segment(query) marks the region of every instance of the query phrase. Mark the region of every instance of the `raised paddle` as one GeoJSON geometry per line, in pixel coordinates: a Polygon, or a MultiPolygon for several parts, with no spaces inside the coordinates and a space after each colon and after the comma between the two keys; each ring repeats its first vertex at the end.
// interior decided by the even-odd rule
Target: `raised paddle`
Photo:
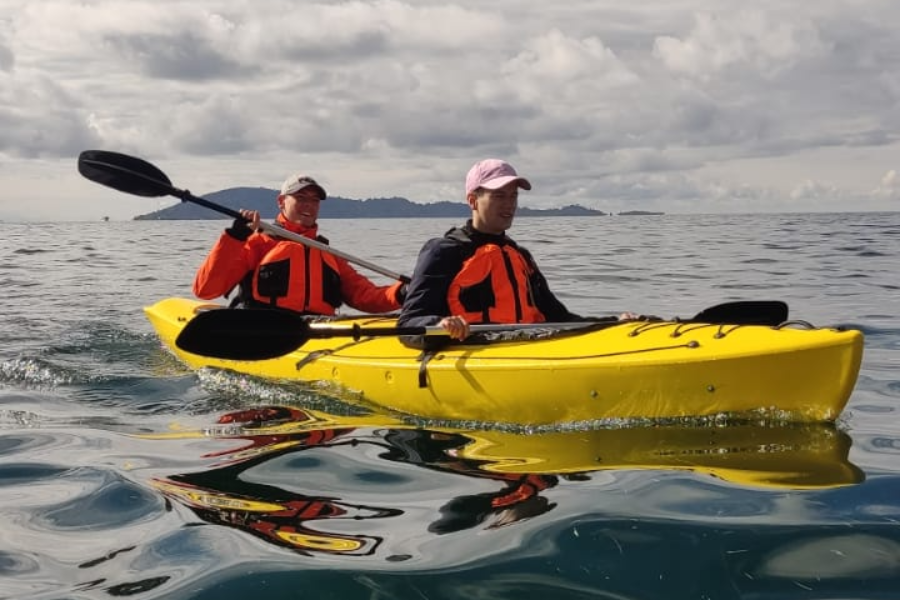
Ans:
{"type": "MultiPolygon", "coordinates": [[[[86,150],[81,153],[78,160],[78,171],[88,179],[100,184],[123,192],[146,197],[174,196],[181,200],[197,204],[237,219],[246,219],[237,211],[205,199],[193,195],[188,191],[174,187],[167,176],[155,166],[139,158],[115,152],[99,150],[86,150]]],[[[386,269],[362,259],[335,249],[325,244],[290,231],[276,224],[261,222],[259,227],[266,233],[294,241],[309,247],[315,248],[404,283],[410,283],[410,277],[386,269]]]]}
{"type": "MultiPolygon", "coordinates": [[[[213,309],[199,314],[189,321],[176,339],[176,346],[189,353],[215,358],[234,360],[265,360],[282,356],[300,347],[310,339],[348,337],[358,340],[365,337],[416,335],[448,335],[443,328],[436,326],[424,327],[358,326],[344,327],[320,323],[311,323],[299,313],[285,310],[267,309],[213,309]]],[[[681,322],[739,325],[777,325],[787,320],[788,306],[782,301],[740,301],[717,305],[704,310],[692,319],[681,322]]],[[[539,329],[583,329],[600,328],[618,324],[618,320],[588,321],[558,323],[473,325],[470,329],[471,333],[539,329]]]]}

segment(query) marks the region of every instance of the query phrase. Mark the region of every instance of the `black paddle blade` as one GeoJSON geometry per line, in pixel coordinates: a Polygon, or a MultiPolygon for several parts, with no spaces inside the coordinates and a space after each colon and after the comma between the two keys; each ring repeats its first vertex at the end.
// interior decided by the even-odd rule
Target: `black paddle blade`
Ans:
{"type": "Polygon", "coordinates": [[[176,347],[190,353],[215,358],[234,360],[263,360],[282,356],[300,347],[310,336],[310,326],[301,315],[287,311],[262,309],[214,309],[199,314],[189,321],[176,339],[176,347]]]}
{"type": "Polygon", "coordinates": [[[78,168],[81,175],[88,179],[116,190],[144,197],[158,197],[170,195],[174,190],[168,177],[155,166],[141,159],[119,153],[100,150],[86,150],[81,153],[78,160],[78,168]]]}
{"type": "Polygon", "coordinates": [[[784,301],[734,301],[713,306],[706,309],[697,314],[691,321],[703,323],[718,324],[751,325],[776,326],[788,320],[789,307],[784,301]]]}

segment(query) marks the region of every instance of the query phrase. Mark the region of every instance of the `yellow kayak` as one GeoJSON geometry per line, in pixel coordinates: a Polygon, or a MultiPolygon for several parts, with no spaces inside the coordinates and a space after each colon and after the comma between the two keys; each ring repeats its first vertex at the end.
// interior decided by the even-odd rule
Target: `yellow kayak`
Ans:
{"type": "MultiPolygon", "coordinates": [[[[422,350],[405,346],[397,335],[340,336],[312,339],[283,355],[262,360],[230,360],[186,352],[175,344],[180,332],[197,314],[223,307],[185,298],[168,298],[144,309],[164,345],[190,368],[213,367],[272,379],[329,382],[355,399],[397,413],[435,419],[537,426],[619,419],[670,419],[724,415],[762,415],[787,420],[815,422],[834,421],[845,407],[857,379],[863,352],[863,336],[859,331],[789,326],[729,325],[666,321],[626,322],[598,329],[564,332],[556,336],[473,345],[451,345],[423,358],[422,350]]],[[[392,327],[395,319],[377,316],[332,322],[335,327],[392,327]]]]}

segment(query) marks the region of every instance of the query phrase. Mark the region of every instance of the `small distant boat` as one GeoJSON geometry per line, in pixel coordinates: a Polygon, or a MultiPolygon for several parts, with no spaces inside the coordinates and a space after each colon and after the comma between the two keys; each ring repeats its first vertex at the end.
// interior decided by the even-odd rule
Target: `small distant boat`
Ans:
{"type": "Polygon", "coordinates": [[[105,216],[101,219],[105,222],[107,222],[111,219],[107,216],[105,216]]]}

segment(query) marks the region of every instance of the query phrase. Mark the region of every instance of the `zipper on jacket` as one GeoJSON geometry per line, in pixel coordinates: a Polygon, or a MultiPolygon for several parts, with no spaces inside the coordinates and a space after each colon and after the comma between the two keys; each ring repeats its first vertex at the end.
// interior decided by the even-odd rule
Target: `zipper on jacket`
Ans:
{"type": "Polygon", "coordinates": [[[509,247],[503,246],[502,249],[502,253],[508,277],[512,285],[515,308],[515,322],[518,323],[522,321],[522,311],[521,300],[519,296],[520,289],[519,291],[516,275],[510,258],[507,251],[509,247]]]}
{"type": "Polygon", "coordinates": [[[305,268],[304,271],[304,287],[303,312],[308,312],[310,303],[310,287],[311,281],[310,266],[312,249],[305,247],[303,248],[305,268]]]}

